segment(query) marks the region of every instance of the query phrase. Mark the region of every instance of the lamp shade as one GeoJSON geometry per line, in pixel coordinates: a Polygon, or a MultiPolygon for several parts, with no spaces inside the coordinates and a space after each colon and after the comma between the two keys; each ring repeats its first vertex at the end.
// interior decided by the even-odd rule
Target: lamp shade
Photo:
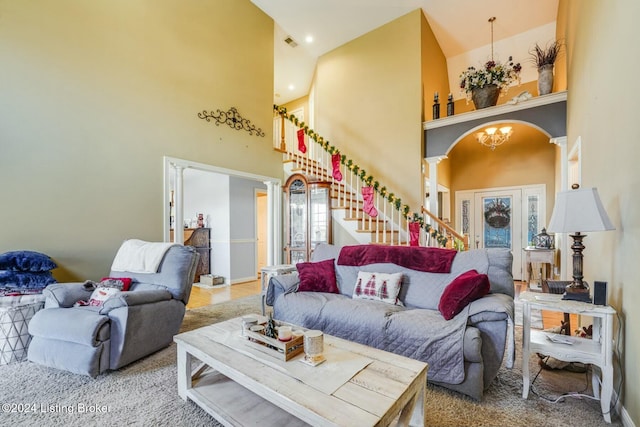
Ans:
{"type": "Polygon", "coordinates": [[[604,208],[600,199],[596,188],[587,188],[558,192],[553,212],[547,230],[554,232],[584,232],[614,230],[615,228],[611,222],[604,208]]]}

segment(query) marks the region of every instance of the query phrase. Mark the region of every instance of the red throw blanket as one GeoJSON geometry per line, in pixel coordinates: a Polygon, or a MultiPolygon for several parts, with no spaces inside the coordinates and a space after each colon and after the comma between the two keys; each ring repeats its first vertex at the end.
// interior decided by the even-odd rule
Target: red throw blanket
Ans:
{"type": "Polygon", "coordinates": [[[414,270],[425,272],[438,273],[450,273],[452,262],[457,253],[455,250],[427,247],[391,246],[365,245],[356,245],[354,246],[346,246],[341,249],[337,264],[348,266],[359,266],[377,263],[391,263],[414,270]]]}

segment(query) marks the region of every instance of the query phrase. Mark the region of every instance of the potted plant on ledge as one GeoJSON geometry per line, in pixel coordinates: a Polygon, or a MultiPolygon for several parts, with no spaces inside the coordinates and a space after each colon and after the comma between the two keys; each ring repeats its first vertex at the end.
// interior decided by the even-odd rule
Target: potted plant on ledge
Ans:
{"type": "Polygon", "coordinates": [[[529,52],[534,63],[538,70],[538,91],[539,95],[544,95],[552,92],[554,79],[554,64],[560,51],[562,44],[556,40],[551,43],[544,49],[542,48],[536,43],[535,47],[529,52]]]}
{"type": "Polygon", "coordinates": [[[505,92],[510,86],[516,82],[520,83],[520,72],[522,68],[520,63],[514,63],[510,55],[508,62],[504,64],[490,60],[480,69],[471,66],[460,75],[460,89],[466,93],[467,104],[472,99],[476,109],[484,108],[496,105],[498,97],[505,92]]]}

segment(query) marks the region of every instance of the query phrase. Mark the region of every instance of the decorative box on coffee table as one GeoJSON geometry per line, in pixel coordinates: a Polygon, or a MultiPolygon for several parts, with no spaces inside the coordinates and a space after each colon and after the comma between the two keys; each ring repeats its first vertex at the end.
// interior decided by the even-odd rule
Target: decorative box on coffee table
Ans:
{"type": "Polygon", "coordinates": [[[274,338],[269,337],[262,333],[247,330],[245,333],[249,340],[248,346],[249,344],[260,351],[278,358],[286,362],[304,351],[303,344],[303,336],[294,337],[288,341],[284,342],[274,338]]]}

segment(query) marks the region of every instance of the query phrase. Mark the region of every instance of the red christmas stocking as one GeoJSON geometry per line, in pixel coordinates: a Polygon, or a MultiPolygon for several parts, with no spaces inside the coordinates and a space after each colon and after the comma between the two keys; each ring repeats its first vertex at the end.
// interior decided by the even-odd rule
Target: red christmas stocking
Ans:
{"type": "Polygon", "coordinates": [[[341,154],[337,153],[336,154],[332,154],[331,158],[332,166],[333,169],[332,174],[333,178],[337,181],[342,181],[343,177],[343,176],[340,170],[340,155],[341,154]]]}
{"type": "Polygon", "coordinates": [[[420,226],[419,222],[409,222],[410,244],[410,246],[419,246],[420,226]]]}
{"type": "Polygon", "coordinates": [[[377,209],[373,206],[373,187],[369,186],[367,187],[362,187],[362,192],[364,204],[363,205],[363,209],[365,213],[372,217],[377,217],[378,213],[377,209]]]}
{"type": "Polygon", "coordinates": [[[305,136],[304,129],[300,129],[297,131],[298,145],[298,150],[304,154],[307,150],[307,148],[305,144],[304,137],[305,136]]]}

